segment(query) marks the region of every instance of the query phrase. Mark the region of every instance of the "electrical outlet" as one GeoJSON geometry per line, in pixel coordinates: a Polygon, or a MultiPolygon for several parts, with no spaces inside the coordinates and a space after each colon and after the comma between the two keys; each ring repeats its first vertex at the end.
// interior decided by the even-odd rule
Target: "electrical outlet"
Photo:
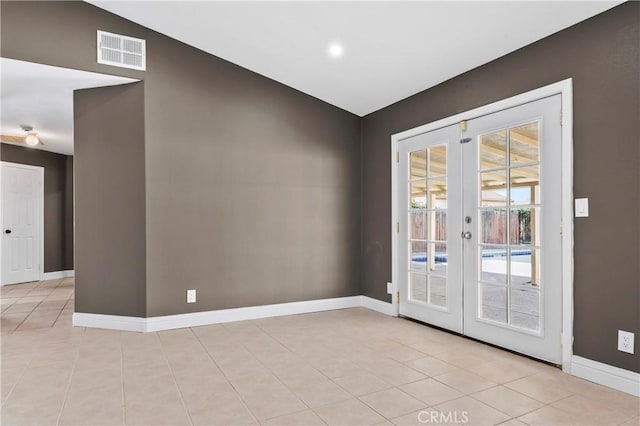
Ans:
{"type": "Polygon", "coordinates": [[[624,352],[632,354],[634,353],[634,333],[629,332],[620,330],[618,332],[618,350],[624,352]]]}
{"type": "Polygon", "coordinates": [[[387,284],[387,294],[393,294],[393,284],[389,282],[387,284]]]}
{"type": "Polygon", "coordinates": [[[194,289],[190,289],[192,290],[187,290],[187,303],[196,303],[196,290],[194,289]]]}

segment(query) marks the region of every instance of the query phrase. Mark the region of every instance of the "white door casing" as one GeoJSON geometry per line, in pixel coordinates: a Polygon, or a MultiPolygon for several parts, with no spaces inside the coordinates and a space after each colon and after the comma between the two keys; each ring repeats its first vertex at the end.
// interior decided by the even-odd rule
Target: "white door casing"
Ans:
{"type": "MultiPolygon", "coordinates": [[[[534,356],[562,364],[565,370],[570,371],[572,354],[573,290],[573,256],[572,163],[573,159],[572,144],[572,83],[569,79],[443,119],[392,136],[392,266],[392,282],[400,294],[391,300],[401,315],[416,316],[406,312],[412,308],[403,308],[402,304],[409,296],[401,295],[408,290],[407,282],[403,282],[408,256],[406,244],[406,228],[399,231],[397,224],[408,221],[404,217],[408,212],[402,207],[407,205],[406,201],[400,201],[407,189],[403,182],[407,175],[404,153],[411,151],[403,148],[403,144],[418,136],[453,125],[458,127],[462,121],[467,121],[469,128],[466,133],[458,133],[460,138],[470,137],[469,130],[474,131],[472,120],[555,95],[562,100],[557,106],[557,111],[561,110],[561,114],[551,113],[556,123],[562,120],[563,124],[556,132],[560,142],[554,146],[554,157],[561,160],[561,166],[547,176],[546,165],[542,164],[542,180],[553,179],[557,192],[553,207],[555,218],[547,217],[547,222],[552,220],[557,222],[554,227],[556,241],[544,257],[554,256],[557,280],[553,300],[548,300],[549,292],[542,291],[545,305],[554,304],[557,314],[550,325],[543,324],[540,333],[525,330],[524,334],[528,339],[537,334],[539,341],[552,336],[554,347],[552,356],[529,351],[534,356]]],[[[513,349],[509,342],[496,341],[493,337],[477,334],[473,336],[513,349]]],[[[464,225],[466,231],[477,234],[477,214],[475,214],[470,225],[464,225]]],[[[477,300],[470,300],[473,295],[468,290],[466,308],[476,312],[477,300]]],[[[470,176],[477,176],[477,166],[471,169],[474,174],[466,173],[464,187],[476,185],[467,183],[470,176]]],[[[468,328],[466,318],[463,327],[472,333],[480,333],[473,323],[468,328]]],[[[456,252],[451,245],[452,237],[450,233],[448,251],[450,265],[452,260],[450,256],[456,252]]],[[[448,186],[450,210],[455,189],[448,186]]],[[[450,329],[456,328],[421,318],[417,318],[450,329]]],[[[478,270],[467,261],[467,269],[478,270]]],[[[462,149],[474,149],[471,144],[462,149]]],[[[464,245],[471,245],[470,241],[464,241],[464,245]]],[[[466,161],[478,161],[476,157],[466,161]]],[[[463,226],[462,216],[459,223],[463,226]]],[[[487,325],[480,321],[481,326],[487,325]]],[[[452,279],[449,275],[449,285],[452,279]]]]}
{"type": "Polygon", "coordinates": [[[44,168],[5,162],[1,162],[1,205],[0,209],[2,216],[2,269],[1,273],[2,285],[11,284],[41,280],[43,272],[44,252],[43,215],[44,197],[44,168]]]}

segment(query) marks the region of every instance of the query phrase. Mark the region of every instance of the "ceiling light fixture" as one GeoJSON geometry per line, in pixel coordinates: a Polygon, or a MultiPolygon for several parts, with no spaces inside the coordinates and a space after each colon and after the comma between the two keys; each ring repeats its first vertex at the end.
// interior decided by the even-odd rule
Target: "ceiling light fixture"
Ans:
{"type": "Polygon", "coordinates": [[[334,58],[339,58],[337,57],[343,56],[342,55],[344,51],[343,46],[337,43],[332,43],[329,47],[328,51],[330,56],[334,58]]]}
{"type": "Polygon", "coordinates": [[[23,125],[20,127],[24,130],[23,131],[27,132],[27,135],[24,140],[25,143],[30,146],[36,146],[42,144],[41,140],[39,138],[36,133],[31,126],[23,125]]]}

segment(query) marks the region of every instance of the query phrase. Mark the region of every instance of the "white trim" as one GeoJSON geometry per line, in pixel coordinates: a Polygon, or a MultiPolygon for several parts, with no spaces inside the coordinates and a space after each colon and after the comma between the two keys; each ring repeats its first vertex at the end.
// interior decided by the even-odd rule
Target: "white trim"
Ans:
{"type": "Polygon", "coordinates": [[[84,313],[73,313],[73,325],[83,327],[114,329],[129,331],[149,332],[222,323],[255,319],[299,314],[364,306],[362,296],[345,297],[257,306],[208,311],[146,318],[84,313]]]}
{"type": "Polygon", "coordinates": [[[62,271],[46,272],[43,274],[42,281],[46,280],[61,279],[69,277],[74,277],[74,270],[64,270],[62,271]]]}
{"type": "Polygon", "coordinates": [[[571,364],[570,374],[638,397],[640,397],[640,373],[638,373],[588,359],[578,356],[573,356],[571,364]]]}
{"type": "Polygon", "coordinates": [[[361,306],[390,316],[397,316],[397,303],[391,303],[382,301],[366,296],[361,296],[361,306]]]}
{"type": "Polygon", "coordinates": [[[73,325],[75,326],[93,328],[97,328],[138,332],[145,332],[146,331],[147,318],[124,316],[98,314],[82,313],[74,312],[73,317],[73,325]]]}
{"type": "Polygon", "coordinates": [[[392,218],[391,227],[391,243],[392,265],[392,279],[391,281],[393,290],[392,297],[392,305],[396,316],[400,316],[399,308],[398,285],[398,269],[396,266],[396,259],[395,257],[398,251],[399,239],[400,235],[397,228],[399,221],[398,206],[398,195],[396,189],[398,178],[399,139],[397,139],[394,134],[392,137],[391,150],[391,184],[392,192],[391,196],[392,200],[391,209],[392,218]]]}
{"type": "Polygon", "coordinates": [[[562,100],[562,219],[563,223],[562,258],[562,295],[563,299],[562,316],[562,364],[565,371],[570,369],[573,352],[573,286],[574,270],[573,247],[573,104],[572,79],[570,78],[537,89],[451,116],[392,135],[391,139],[392,159],[392,174],[391,178],[392,198],[392,248],[392,281],[397,288],[398,276],[397,260],[398,235],[394,227],[398,219],[396,186],[397,178],[396,152],[400,141],[424,133],[500,111],[560,93],[562,100]]]}
{"type": "MultiPolygon", "coordinates": [[[[38,219],[39,225],[39,259],[38,261],[39,277],[42,281],[44,274],[44,167],[4,161],[0,161],[0,167],[4,166],[8,166],[16,168],[21,168],[30,170],[34,170],[38,172],[39,186],[38,209],[39,215],[38,219]]],[[[0,207],[0,224],[1,232],[4,232],[4,226],[3,209],[0,207]]],[[[3,206],[3,190],[1,178],[2,173],[0,173],[0,206],[3,206]]],[[[2,277],[0,275],[0,286],[5,285],[2,277]]],[[[0,265],[2,257],[1,248],[0,249],[0,265]]],[[[1,247],[4,244],[0,244],[1,247]]]]}

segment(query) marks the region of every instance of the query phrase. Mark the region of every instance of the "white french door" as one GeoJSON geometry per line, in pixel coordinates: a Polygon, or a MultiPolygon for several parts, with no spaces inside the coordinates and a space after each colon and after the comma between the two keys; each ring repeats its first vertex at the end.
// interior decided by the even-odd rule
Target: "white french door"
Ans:
{"type": "Polygon", "coordinates": [[[535,357],[557,363],[561,363],[562,295],[561,214],[561,95],[556,95],[466,121],[465,127],[458,124],[408,138],[399,142],[399,238],[398,256],[399,266],[400,314],[407,316],[535,357]]]}
{"type": "Polygon", "coordinates": [[[2,269],[1,273],[2,285],[41,280],[43,258],[43,227],[44,169],[39,167],[3,162],[1,168],[2,195],[1,199],[2,225],[2,269]]]}

